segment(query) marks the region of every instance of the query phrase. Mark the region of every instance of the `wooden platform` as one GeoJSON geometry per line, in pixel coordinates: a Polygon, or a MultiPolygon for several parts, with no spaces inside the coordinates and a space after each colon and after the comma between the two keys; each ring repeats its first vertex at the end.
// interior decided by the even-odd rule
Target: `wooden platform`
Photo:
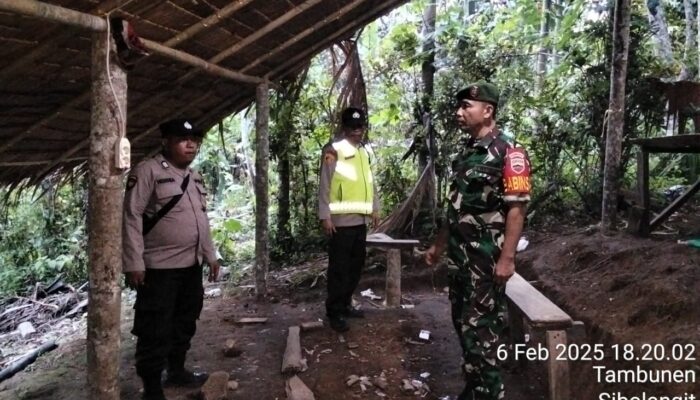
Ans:
{"type": "Polygon", "coordinates": [[[638,166],[637,170],[638,178],[638,187],[640,198],[640,206],[638,226],[634,227],[640,235],[647,236],[653,229],[657,227],[700,190],[700,178],[680,196],[656,216],[651,218],[649,183],[649,153],[700,153],[700,134],[681,135],[631,140],[630,143],[638,145],[640,149],[637,155],[638,166]]]}

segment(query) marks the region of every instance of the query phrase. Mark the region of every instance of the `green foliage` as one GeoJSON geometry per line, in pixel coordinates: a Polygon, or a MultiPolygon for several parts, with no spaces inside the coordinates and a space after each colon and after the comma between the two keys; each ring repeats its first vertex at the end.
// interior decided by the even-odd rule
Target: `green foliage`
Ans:
{"type": "Polygon", "coordinates": [[[87,239],[85,233],[86,182],[82,178],[71,185],[66,185],[55,191],[46,183],[47,191],[43,197],[27,192],[16,194],[12,200],[2,206],[1,212],[4,218],[0,219],[0,294],[15,294],[23,291],[37,282],[50,283],[49,281],[60,275],[68,282],[80,284],[87,279],[87,239]]]}

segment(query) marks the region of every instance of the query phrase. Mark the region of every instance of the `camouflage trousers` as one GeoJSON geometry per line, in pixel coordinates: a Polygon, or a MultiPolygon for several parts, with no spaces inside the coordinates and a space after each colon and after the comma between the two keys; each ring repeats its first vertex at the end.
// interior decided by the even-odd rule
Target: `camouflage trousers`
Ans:
{"type": "Polygon", "coordinates": [[[463,357],[463,369],[466,379],[466,385],[458,400],[495,400],[504,398],[504,388],[496,354],[499,341],[505,327],[506,303],[505,286],[495,285],[493,281],[493,271],[500,252],[500,246],[496,245],[488,237],[471,243],[451,241],[449,248],[449,296],[452,308],[452,320],[460,341],[463,357]]]}

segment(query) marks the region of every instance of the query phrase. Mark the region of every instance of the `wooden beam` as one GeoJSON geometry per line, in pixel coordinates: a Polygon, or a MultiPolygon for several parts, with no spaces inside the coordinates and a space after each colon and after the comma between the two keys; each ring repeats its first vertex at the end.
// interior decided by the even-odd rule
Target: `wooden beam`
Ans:
{"type": "MultiPolygon", "coordinates": [[[[20,167],[42,165],[47,164],[52,162],[54,160],[37,160],[35,161],[16,161],[0,162],[0,167],[20,167]]],[[[67,163],[78,161],[84,161],[88,160],[89,156],[79,156],[77,157],[69,158],[63,161],[67,163]]],[[[132,152],[131,155],[132,157],[137,156],[143,156],[145,153],[136,152],[132,152]]]]}
{"type": "Polygon", "coordinates": [[[62,7],[33,0],[0,0],[0,10],[8,11],[18,14],[42,19],[54,22],[87,29],[98,32],[107,31],[107,20],[93,15],[72,10],[62,7]]]}
{"type": "Polygon", "coordinates": [[[269,199],[268,192],[269,136],[269,87],[267,83],[259,84],[256,91],[256,147],[254,184],[255,188],[255,205],[256,225],[255,234],[256,238],[255,249],[256,258],[255,269],[255,286],[258,299],[262,299],[267,296],[267,276],[269,261],[268,206],[269,199]]]}
{"type": "Polygon", "coordinates": [[[171,39],[164,43],[167,47],[172,47],[176,46],[182,42],[191,38],[202,31],[210,28],[216,25],[253,1],[254,0],[238,0],[217,11],[213,14],[194,25],[193,25],[171,39]]]}
{"type": "Polygon", "coordinates": [[[242,72],[247,72],[272,56],[281,52],[313,33],[331,23],[335,22],[342,17],[367,1],[368,0],[359,0],[350,3],[340,9],[326,18],[323,19],[311,27],[306,29],[264,55],[255,60],[240,71],[242,72]]]}
{"type": "Polygon", "coordinates": [[[698,179],[692,186],[685,191],[682,195],[677,198],[651,221],[649,225],[649,231],[652,231],[659,225],[664,221],[673,213],[684,204],[696,193],[700,190],[700,179],[698,179]]]}
{"type": "Polygon", "coordinates": [[[307,1],[299,5],[295,8],[282,15],[282,16],[267,24],[253,34],[236,43],[235,45],[223,51],[212,58],[208,62],[218,63],[238,52],[238,51],[279,27],[308,9],[324,1],[325,0],[307,0],[307,1]]]}
{"type": "Polygon", "coordinates": [[[273,70],[267,73],[265,77],[271,80],[276,79],[280,72],[287,72],[289,68],[297,65],[302,61],[308,59],[318,52],[330,46],[337,39],[348,32],[354,30],[367,23],[369,18],[374,15],[379,14],[392,9],[401,3],[405,0],[392,1],[394,2],[385,3],[373,8],[362,16],[358,18],[354,24],[349,24],[345,27],[339,30],[323,41],[300,53],[283,64],[277,67],[273,70]]]}
{"type": "MultiPolygon", "coordinates": [[[[43,43],[29,52],[14,60],[8,65],[4,67],[0,70],[0,81],[4,80],[9,76],[21,71],[30,64],[46,53],[50,49],[58,48],[61,43],[75,38],[75,32],[67,31],[58,27],[50,30],[45,34],[43,43]]],[[[112,11],[120,7],[124,4],[133,0],[110,0],[112,1],[103,2],[91,11],[90,14],[103,15],[112,11]]]]}
{"type": "Polygon", "coordinates": [[[263,79],[233,71],[208,62],[205,60],[182,51],[177,50],[147,39],[141,39],[144,47],[152,52],[198,68],[212,75],[250,84],[259,84],[265,81],[263,79]]]}
{"type": "MultiPolygon", "coordinates": [[[[164,46],[172,47],[179,44],[214,25],[214,21],[219,21],[223,18],[230,16],[233,12],[250,3],[253,0],[242,0],[226,7],[213,15],[189,28],[163,43],[164,46]]],[[[72,100],[32,125],[29,129],[14,137],[0,146],[0,155],[16,143],[28,136],[35,130],[59,116],[64,112],[85,102],[90,98],[90,90],[87,90],[72,100]]],[[[31,52],[30,56],[26,56],[4,69],[0,71],[0,80],[22,69],[42,55],[47,50],[55,46],[57,42],[54,40],[31,52]]],[[[129,0],[113,0],[107,5],[101,5],[95,11],[106,10],[110,11],[119,7],[129,0]]],[[[73,37],[73,33],[65,33],[60,41],[73,37]]],[[[141,62],[140,58],[137,62],[141,62]]]]}
{"type": "Polygon", "coordinates": [[[115,149],[122,132],[126,131],[127,87],[127,74],[113,58],[110,63],[107,56],[111,42],[106,32],[92,34],[92,83],[89,176],[88,193],[88,217],[89,301],[87,336],[87,375],[89,398],[97,400],[120,400],[119,376],[121,324],[121,290],[119,284],[122,271],[122,252],[121,229],[123,198],[123,171],[115,167],[115,149]]]}

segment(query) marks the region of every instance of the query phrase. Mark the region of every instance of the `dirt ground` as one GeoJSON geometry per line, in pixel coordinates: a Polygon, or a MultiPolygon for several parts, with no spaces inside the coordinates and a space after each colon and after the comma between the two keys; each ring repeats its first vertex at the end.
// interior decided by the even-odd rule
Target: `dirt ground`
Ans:
{"type": "MultiPolygon", "coordinates": [[[[519,272],[574,318],[585,323],[585,336],[576,343],[600,344],[607,355],[601,362],[571,361],[572,400],[594,400],[603,392],[621,393],[626,396],[656,395],[683,396],[672,400],[690,400],[689,394],[699,395],[696,375],[700,372],[700,298],[700,250],[675,243],[680,235],[700,235],[700,219],[697,207],[685,216],[685,230],[644,240],[623,233],[609,238],[588,230],[556,228],[526,232],[531,246],[519,256],[519,272]],[[595,375],[593,365],[603,365],[614,370],[633,368],[668,369],[685,372],[694,379],[669,383],[606,383],[595,375]],[[643,355],[645,342],[665,352],[655,361],[635,360],[643,355]],[[622,349],[616,358],[612,347],[634,345],[634,359],[624,362],[622,349]],[[669,360],[678,355],[682,360],[669,360]]],[[[454,399],[462,387],[459,347],[449,316],[445,269],[428,270],[409,254],[404,254],[403,303],[416,305],[411,309],[386,310],[358,294],[369,287],[378,295],[384,295],[384,268],[378,265],[365,273],[356,296],[367,318],[351,320],[351,330],[341,336],[327,328],[302,333],[302,345],[310,368],[299,375],[318,400],[381,399],[454,399]],[[346,377],[353,374],[373,379],[383,373],[388,383],[388,388],[345,386],[346,377]],[[403,392],[401,379],[418,379],[429,387],[428,393],[403,392]],[[431,330],[431,341],[422,344],[417,336],[421,329],[431,330]]],[[[229,392],[229,399],[285,399],[284,378],[279,371],[289,326],[323,318],[323,301],[325,297],[324,258],[270,274],[272,301],[257,304],[249,288],[241,287],[226,291],[223,297],[207,299],[188,363],[197,370],[227,371],[240,388],[229,392]],[[234,338],[243,351],[237,358],[226,358],[221,351],[226,340],[234,338]],[[269,317],[267,324],[237,325],[238,318],[251,316],[269,317]]],[[[0,400],[32,399],[85,400],[85,343],[83,339],[66,342],[21,373],[0,384],[0,400]]],[[[506,375],[506,400],[543,400],[547,398],[546,371],[543,362],[528,362],[524,370],[510,368],[506,375]]],[[[134,339],[129,332],[132,321],[131,309],[124,309],[121,376],[122,399],[140,399],[140,385],[133,368],[134,339]]],[[[165,389],[169,399],[191,399],[197,390],[165,389]]],[[[532,332],[530,346],[534,346],[542,332],[532,332]]],[[[384,259],[379,253],[370,260],[380,262],[384,259]]],[[[626,400],[618,396],[607,400],[626,400]]]]}

